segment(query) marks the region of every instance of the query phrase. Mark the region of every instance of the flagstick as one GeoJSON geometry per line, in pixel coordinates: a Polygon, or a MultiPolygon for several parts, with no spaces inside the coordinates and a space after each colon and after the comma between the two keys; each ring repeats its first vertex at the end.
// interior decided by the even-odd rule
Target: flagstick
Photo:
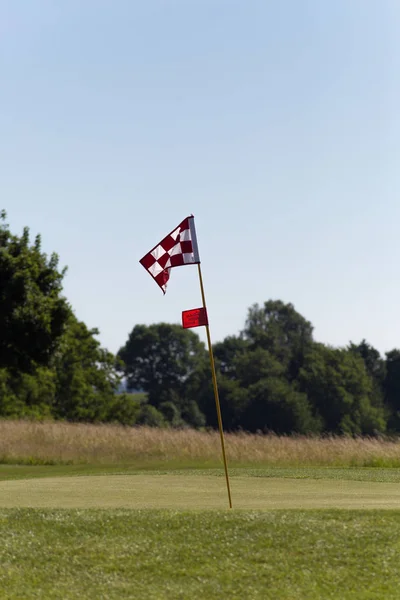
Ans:
{"type": "MultiPolygon", "coordinates": [[[[206,330],[212,376],[214,392],[218,421],[224,465],[229,502],[229,507],[232,508],[232,504],[230,487],[227,463],[225,448],[223,429],[217,382],[214,358],[212,348],[209,326],[207,323],[206,330]]],[[[198,263],[198,270],[203,306],[207,313],[203,282],[200,263],[198,263]]]]}

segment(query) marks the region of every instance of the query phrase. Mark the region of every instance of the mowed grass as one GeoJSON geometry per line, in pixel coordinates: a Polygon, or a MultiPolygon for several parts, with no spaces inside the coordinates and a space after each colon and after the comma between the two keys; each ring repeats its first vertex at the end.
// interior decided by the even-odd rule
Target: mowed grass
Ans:
{"type": "MultiPolygon", "coordinates": [[[[19,507],[24,508],[120,508],[143,509],[149,508],[186,510],[223,509],[228,506],[225,478],[200,472],[194,474],[177,472],[161,474],[155,473],[139,473],[132,475],[72,476],[6,480],[0,482],[0,507],[5,508],[19,507]]],[[[336,508],[351,509],[400,509],[400,483],[394,482],[326,478],[256,477],[249,474],[234,474],[230,479],[234,509],[248,510],[336,508]]]]}
{"type": "MultiPolygon", "coordinates": [[[[90,465],[86,464],[74,465],[24,465],[0,464],[0,482],[8,480],[40,478],[109,475],[136,475],[141,474],[164,475],[168,474],[175,475],[225,477],[223,468],[176,468],[172,465],[167,464],[163,469],[147,469],[128,464],[100,465],[90,465]]],[[[400,468],[382,468],[352,467],[348,468],[334,467],[260,467],[249,468],[239,467],[230,467],[229,472],[229,478],[240,476],[244,477],[269,478],[312,479],[317,480],[325,479],[376,482],[400,483],[400,468]]]]}
{"type": "Polygon", "coordinates": [[[353,511],[201,511],[197,512],[146,510],[60,510],[2,509],[0,513],[0,594],[3,600],[27,599],[114,599],[129,598],[148,600],[164,599],[179,600],[201,598],[209,599],[318,600],[325,599],[356,600],[398,600],[400,587],[400,512],[353,511]]]}
{"type": "Polygon", "coordinates": [[[331,599],[397,600],[400,596],[400,468],[400,443],[396,440],[288,437],[235,434],[225,435],[234,509],[229,511],[218,433],[57,423],[0,422],[0,515],[0,599],[59,599],[216,599],[317,600],[331,599]]]}
{"type": "MultiPolygon", "coordinates": [[[[130,428],[117,425],[97,425],[51,422],[44,423],[0,420],[0,463],[6,464],[101,465],[130,465],[136,468],[150,468],[217,467],[221,465],[221,450],[219,433],[215,431],[176,430],[141,427],[130,428]]],[[[299,466],[372,467],[400,467],[400,440],[370,438],[285,436],[248,434],[243,432],[225,434],[228,461],[231,467],[295,467],[299,466]]]]}

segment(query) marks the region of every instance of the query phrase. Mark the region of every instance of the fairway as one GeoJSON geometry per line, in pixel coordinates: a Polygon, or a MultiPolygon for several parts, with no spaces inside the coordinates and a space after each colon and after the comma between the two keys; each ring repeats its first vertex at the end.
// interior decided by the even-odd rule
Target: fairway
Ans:
{"type": "MultiPolygon", "coordinates": [[[[224,478],[213,475],[148,474],[122,475],[75,476],[2,481],[0,485],[0,508],[120,508],[221,509],[227,507],[227,494],[224,478]]],[[[370,481],[299,479],[264,477],[236,476],[231,478],[231,485],[234,508],[246,510],[339,508],[346,509],[400,509],[400,484],[370,481]]]]}
{"type": "Polygon", "coordinates": [[[299,511],[295,510],[259,511],[224,511],[110,510],[88,509],[82,510],[0,509],[0,596],[2,600],[32,600],[40,598],[58,600],[119,600],[123,598],[139,600],[191,600],[201,598],[211,600],[399,600],[400,572],[398,557],[400,546],[400,511],[299,511]]]}

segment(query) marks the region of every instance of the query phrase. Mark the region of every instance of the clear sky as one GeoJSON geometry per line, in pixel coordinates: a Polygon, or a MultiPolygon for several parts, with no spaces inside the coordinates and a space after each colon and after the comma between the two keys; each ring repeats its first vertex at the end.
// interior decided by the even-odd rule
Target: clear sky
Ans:
{"type": "Polygon", "coordinates": [[[20,233],[24,225],[42,234],[44,251],[59,253],[61,264],[69,267],[64,291],[79,318],[100,329],[101,344],[116,352],[136,323],[180,322],[181,311],[201,305],[196,266],[173,269],[166,297],[137,261],[188,214],[195,215],[213,341],[219,340],[242,329],[249,306],[272,298],[294,303],[296,309],[313,323],[317,340],[339,346],[365,338],[382,352],[400,346],[400,168],[400,2],[393,0],[0,0],[0,208],[6,208],[12,231],[20,233]]]}

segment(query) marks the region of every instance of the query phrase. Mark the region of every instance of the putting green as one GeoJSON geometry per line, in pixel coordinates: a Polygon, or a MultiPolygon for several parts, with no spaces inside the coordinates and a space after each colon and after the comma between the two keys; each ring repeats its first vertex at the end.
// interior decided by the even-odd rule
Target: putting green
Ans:
{"type": "MultiPolygon", "coordinates": [[[[128,475],[59,477],[22,480],[0,481],[0,507],[65,508],[119,508],[222,509],[228,506],[225,478],[205,475],[201,476],[137,474],[132,476],[128,475]]],[[[360,509],[400,509],[400,483],[338,480],[326,480],[248,477],[231,477],[233,507],[239,509],[304,509],[327,508],[360,509]]]]}

